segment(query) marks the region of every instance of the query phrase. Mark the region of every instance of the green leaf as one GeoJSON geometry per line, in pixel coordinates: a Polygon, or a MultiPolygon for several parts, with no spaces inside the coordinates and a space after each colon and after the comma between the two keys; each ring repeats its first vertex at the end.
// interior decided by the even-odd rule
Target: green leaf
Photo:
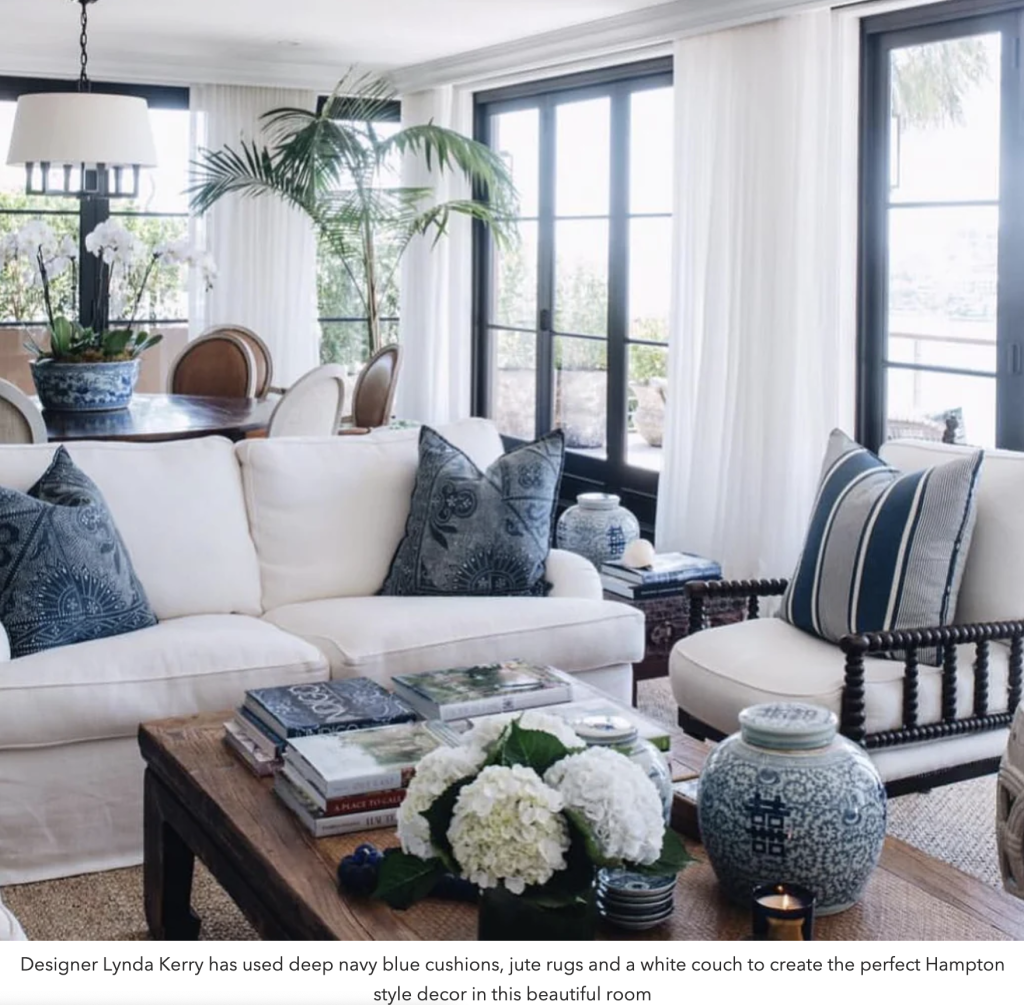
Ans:
{"type": "Polygon", "coordinates": [[[430,830],[431,842],[438,851],[441,861],[447,869],[455,874],[460,873],[447,835],[453,815],[455,804],[462,789],[473,780],[473,777],[466,777],[454,783],[446,789],[422,815],[427,820],[430,830]]]}
{"type": "Polygon", "coordinates": [[[445,871],[443,863],[437,858],[424,860],[396,849],[387,849],[384,854],[373,896],[384,901],[394,908],[403,910],[429,895],[445,871]]]}
{"type": "Polygon", "coordinates": [[[592,893],[595,865],[588,850],[586,837],[574,816],[568,814],[570,844],[566,856],[566,869],[556,873],[545,885],[528,888],[524,895],[542,906],[557,907],[584,902],[592,893]]]}
{"type": "Polygon", "coordinates": [[[101,340],[102,344],[102,349],[104,356],[111,357],[119,355],[125,352],[129,341],[133,339],[133,331],[126,329],[112,330],[105,333],[101,340]]]}
{"type": "Polygon", "coordinates": [[[538,730],[529,730],[521,728],[518,720],[513,720],[502,750],[501,765],[508,766],[519,764],[532,768],[540,777],[554,764],[568,755],[570,751],[558,738],[549,733],[538,730]]]}
{"type": "Polygon", "coordinates": [[[666,826],[660,858],[650,865],[635,867],[635,871],[651,875],[670,875],[678,873],[687,866],[696,861],[688,852],[677,834],[666,826]]]}
{"type": "Polygon", "coordinates": [[[71,351],[76,327],[65,317],[56,317],[50,331],[52,353],[56,357],[68,355],[71,351]]]}

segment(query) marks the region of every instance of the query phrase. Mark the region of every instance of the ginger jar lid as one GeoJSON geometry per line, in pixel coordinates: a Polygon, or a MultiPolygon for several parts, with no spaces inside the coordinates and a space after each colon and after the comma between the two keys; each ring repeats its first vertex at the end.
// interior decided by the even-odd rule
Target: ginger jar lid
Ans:
{"type": "Polygon", "coordinates": [[[741,736],[749,745],[777,750],[805,750],[827,747],[836,736],[838,721],[836,715],[825,707],[793,702],[779,702],[755,705],[741,711],[739,717],[741,736]]]}
{"type": "Polygon", "coordinates": [[[620,498],[618,495],[598,492],[585,492],[577,495],[576,499],[577,503],[581,508],[595,510],[612,510],[617,508],[620,503],[620,498]]]}

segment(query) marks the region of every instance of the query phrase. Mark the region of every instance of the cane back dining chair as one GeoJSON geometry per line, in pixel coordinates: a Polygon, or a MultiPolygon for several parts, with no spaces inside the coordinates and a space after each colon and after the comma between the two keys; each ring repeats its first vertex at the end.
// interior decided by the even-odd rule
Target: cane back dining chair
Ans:
{"type": "Polygon", "coordinates": [[[277,405],[271,417],[267,437],[296,436],[332,436],[338,432],[345,401],[345,369],[337,364],[325,364],[307,373],[286,391],[277,405]]]}
{"type": "Polygon", "coordinates": [[[235,335],[244,341],[252,351],[255,364],[255,376],[254,397],[263,398],[269,393],[276,391],[283,393],[283,389],[273,387],[274,368],[272,355],[265,341],[252,330],[238,324],[223,324],[212,326],[200,335],[199,339],[222,334],[235,335]]]}
{"type": "Polygon", "coordinates": [[[17,386],[6,380],[0,379],[0,442],[11,444],[22,444],[45,443],[48,438],[45,422],[38,408],[17,386]]]}
{"type": "Polygon", "coordinates": [[[168,391],[172,394],[219,397],[246,398],[256,397],[258,369],[256,356],[246,338],[234,331],[216,331],[191,341],[173,362],[168,380],[168,391]]]}
{"type": "Polygon", "coordinates": [[[372,429],[387,425],[390,420],[401,364],[401,351],[398,345],[388,345],[379,350],[370,359],[357,378],[352,394],[352,414],[343,421],[342,434],[353,434],[366,433],[372,429]]]}

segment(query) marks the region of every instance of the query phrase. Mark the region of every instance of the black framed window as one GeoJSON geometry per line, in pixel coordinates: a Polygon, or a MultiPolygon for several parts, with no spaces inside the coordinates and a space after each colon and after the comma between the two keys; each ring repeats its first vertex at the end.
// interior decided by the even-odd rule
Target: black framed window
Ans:
{"type": "Polygon", "coordinates": [[[672,60],[657,60],[477,94],[475,136],[505,156],[520,194],[519,244],[500,253],[481,232],[476,241],[474,411],[494,419],[504,436],[523,442],[556,427],[564,429],[568,448],[564,493],[568,497],[593,488],[617,491],[645,524],[653,524],[665,395],[672,230],[672,60]]]}
{"type": "MultiPolygon", "coordinates": [[[[355,283],[363,281],[357,271],[355,275],[324,242],[320,241],[317,258],[317,281],[319,318],[322,336],[320,347],[321,363],[340,363],[355,373],[365,363],[369,352],[368,319],[355,283]]],[[[380,241],[374,250],[382,267],[381,274],[390,278],[383,291],[381,315],[381,332],[385,343],[398,342],[399,289],[397,264],[397,250],[380,241]]],[[[401,104],[396,100],[379,104],[379,117],[373,119],[375,130],[383,137],[390,136],[400,128],[401,104]]],[[[384,184],[400,185],[400,165],[397,160],[384,184]]],[[[322,110],[327,97],[319,98],[318,111],[322,110]]]]}
{"type": "Polygon", "coordinates": [[[1019,278],[1024,268],[1024,133],[1020,128],[1024,82],[1019,60],[1023,4],[958,1],[866,19],[863,26],[862,103],[861,284],[858,403],[859,436],[870,447],[894,437],[955,438],[972,444],[1024,449],[1024,394],[1022,350],[1024,335],[1024,293],[1019,278]]]}
{"type": "MultiPolygon", "coordinates": [[[[78,243],[100,223],[115,217],[150,246],[188,236],[188,206],[185,194],[191,147],[187,88],[93,83],[94,91],[139,96],[147,100],[160,166],[142,173],[139,197],[133,200],[79,199],[75,198],[26,196],[24,168],[0,165],[0,235],[18,230],[28,219],[43,218],[61,235],[69,235],[78,243]]],[[[167,270],[151,285],[139,314],[140,319],[163,329],[188,325],[187,273],[184,267],[175,271],[167,270]]],[[[0,329],[20,329],[42,324],[46,319],[40,291],[29,282],[8,275],[0,286],[0,329]]],[[[7,153],[17,100],[22,94],[75,89],[75,82],[6,77],[0,79],[0,154],[7,153]]],[[[82,248],[77,290],[71,287],[72,273],[66,273],[58,282],[61,309],[68,312],[79,303],[84,322],[90,323],[95,285],[90,256],[82,248]]]]}

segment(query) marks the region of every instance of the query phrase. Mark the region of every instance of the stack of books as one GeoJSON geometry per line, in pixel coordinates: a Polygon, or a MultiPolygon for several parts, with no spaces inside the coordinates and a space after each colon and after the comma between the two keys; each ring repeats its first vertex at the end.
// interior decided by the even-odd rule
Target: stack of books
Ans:
{"type": "Polygon", "coordinates": [[[225,724],[225,743],[259,776],[270,775],[279,767],[287,742],[294,738],[341,732],[415,721],[419,718],[415,710],[399,698],[368,678],[347,679],[250,690],[231,721],[225,724]]]}
{"type": "Polygon", "coordinates": [[[721,578],[721,567],[716,561],[676,551],[656,555],[652,564],[641,569],[624,565],[621,561],[604,562],[601,567],[601,580],[605,591],[629,600],[642,600],[677,594],[683,591],[687,582],[698,580],[713,580],[721,578]]]}
{"type": "Polygon", "coordinates": [[[426,718],[448,722],[484,715],[520,710],[570,701],[573,693],[572,684],[551,667],[534,665],[522,660],[511,660],[506,662],[395,676],[392,682],[396,693],[426,718]]]}
{"type": "Polygon", "coordinates": [[[396,823],[397,812],[419,760],[436,748],[458,745],[458,734],[445,724],[435,721],[406,723],[332,734],[311,735],[290,740],[284,750],[282,770],[275,775],[274,792],[316,838],[391,826],[396,823]]]}

